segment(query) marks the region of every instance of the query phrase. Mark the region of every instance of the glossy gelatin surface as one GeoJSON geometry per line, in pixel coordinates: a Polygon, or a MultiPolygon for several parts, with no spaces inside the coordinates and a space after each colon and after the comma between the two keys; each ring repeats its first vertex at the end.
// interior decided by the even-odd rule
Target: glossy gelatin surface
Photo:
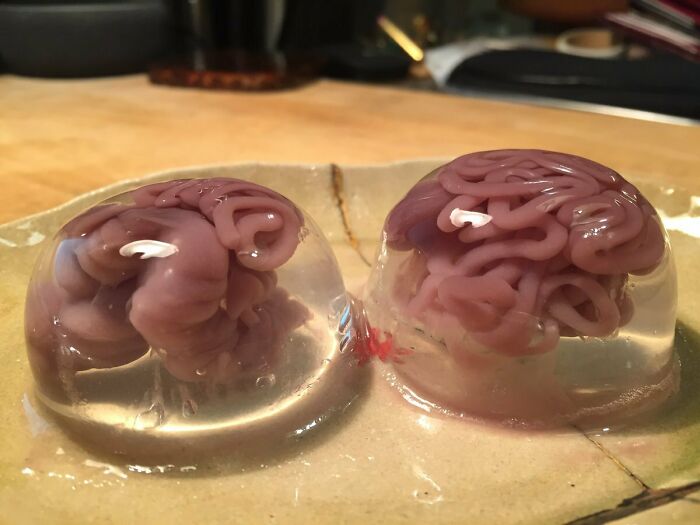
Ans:
{"type": "Polygon", "coordinates": [[[678,389],[678,367],[673,348],[677,283],[666,233],[656,212],[635,187],[610,168],[574,155],[536,150],[497,150],[463,155],[418,182],[387,216],[376,264],[368,288],[366,306],[374,331],[391,342],[395,352],[390,376],[405,397],[424,409],[497,420],[510,425],[548,426],[572,423],[595,426],[629,419],[663,403],[678,389]]]}
{"type": "Polygon", "coordinates": [[[74,430],[111,451],[130,453],[166,452],[191,447],[213,448],[219,445],[260,443],[301,435],[347,405],[356,394],[356,364],[351,351],[354,334],[351,308],[334,255],[318,228],[294,204],[276,192],[256,184],[231,178],[177,180],[145,186],[108,200],[82,213],[64,226],[38,262],[29,287],[26,306],[26,333],[29,355],[40,401],[74,430]]]}

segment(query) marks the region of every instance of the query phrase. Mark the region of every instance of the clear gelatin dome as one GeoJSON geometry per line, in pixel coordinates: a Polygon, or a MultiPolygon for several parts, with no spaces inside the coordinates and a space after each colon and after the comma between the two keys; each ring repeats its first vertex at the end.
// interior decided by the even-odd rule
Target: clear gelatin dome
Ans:
{"type": "Polygon", "coordinates": [[[598,425],[624,421],[650,410],[670,398],[678,387],[678,366],[673,347],[676,303],[676,279],[667,235],[655,210],[634,186],[610,168],[577,156],[538,150],[501,150],[467,154],[428,174],[395,206],[386,219],[379,252],[364,302],[373,328],[394,350],[389,377],[409,401],[423,408],[461,416],[483,418],[517,426],[598,425]]]}
{"type": "Polygon", "coordinates": [[[220,445],[240,445],[301,436],[344,407],[357,395],[358,371],[352,349],[355,338],[352,312],[335,257],[322,234],[309,218],[289,200],[269,189],[249,182],[224,178],[180,180],[148,185],[110,199],[82,213],[64,226],[38,261],[28,291],[26,307],[26,335],[30,360],[40,401],[80,436],[112,452],[139,453],[213,449],[220,445]]]}

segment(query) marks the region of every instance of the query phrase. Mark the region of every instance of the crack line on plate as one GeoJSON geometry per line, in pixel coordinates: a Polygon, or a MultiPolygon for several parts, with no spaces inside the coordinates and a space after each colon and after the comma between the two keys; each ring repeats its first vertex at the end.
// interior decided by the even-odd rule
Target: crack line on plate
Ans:
{"type": "Polygon", "coordinates": [[[336,206],[340,213],[347,240],[350,245],[366,266],[371,267],[371,263],[369,262],[361,251],[359,245],[359,241],[355,235],[350,224],[348,207],[344,192],[344,174],[341,168],[336,163],[330,164],[333,193],[336,206]]]}
{"type": "Polygon", "coordinates": [[[605,447],[600,442],[589,435],[580,428],[574,425],[574,428],[580,433],[589,441],[594,444],[597,448],[621,470],[639,485],[642,490],[651,490],[651,487],[643,481],[640,477],[635,474],[619,459],[610,451],[605,447]]]}
{"type": "Polygon", "coordinates": [[[682,486],[664,489],[651,489],[647,488],[635,496],[625,499],[615,507],[607,509],[575,519],[566,523],[565,525],[601,525],[612,521],[617,520],[683,499],[690,494],[700,490],[700,481],[695,481],[682,486]]]}

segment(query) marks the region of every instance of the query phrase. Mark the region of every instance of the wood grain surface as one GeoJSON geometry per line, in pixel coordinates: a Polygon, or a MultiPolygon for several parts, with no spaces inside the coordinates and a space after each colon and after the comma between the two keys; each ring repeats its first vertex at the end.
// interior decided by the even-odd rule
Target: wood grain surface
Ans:
{"type": "MultiPolygon", "coordinates": [[[[12,523],[131,522],[213,524],[239,519],[247,523],[366,523],[370,511],[387,523],[425,522],[438,523],[600,523],[622,518],[618,523],[697,523],[700,479],[700,363],[684,360],[684,389],[677,407],[645,426],[603,434],[557,433],[530,436],[472,423],[465,433],[462,420],[423,420],[376,373],[371,392],[331,439],[320,440],[295,456],[241,472],[235,464],[200,465],[192,475],[142,475],[143,466],[100,463],[55,428],[33,428],[26,391],[32,380],[23,354],[22,307],[31,266],[42,244],[68,217],[106,195],[107,190],[27,221],[0,226],[0,376],[0,423],[0,509],[11,509],[12,523]]],[[[0,79],[0,223],[49,208],[82,193],[118,181],[181,166],[255,161],[289,164],[284,167],[262,165],[255,178],[308,205],[335,247],[347,283],[363,283],[369,268],[346,241],[329,162],[342,164],[344,201],[351,226],[367,259],[387,209],[429,164],[409,163],[369,168],[348,167],[421,157],[445,157],[476,150],[509,147],[536,147],[577,153],[610,165],[636,183],[677,224],[672,230],[681,294],[679,317],[684,334],[678,344],[689,356],[700,340],[699,277],[695,270],[698,241],[694,232],[687,233],[688,203],[700,190],[700,128],[371,86],[324,81],[296,90],[265,94],[213,92],[151,86],[143,76],[74,81],[46,81],[5,76],[0,79]],[[294,162],[315,163],[315,167],[290,166],[294,162]]],[[[242,178],[250,167],[232,166],[222,171],[242,178]]]]}
{"type": "Polygon", "coordinates": [[[0,223],[55,206],[79,194],[119,180],[140,177],[151,172],[191,165],[232,163],[237,161],[375,163],[411,158],[451,156],[470,151],[508,147],[535,147],[564,151],[587,156],[611,166],[629,176],[657,177],[662,184],[686,186],[691,192],[700,189],[700,127],[654,123],[616,117],[380,87],[323,80],[296,90],[260,94],[219,92],[152,86],[144,75],[92,80],[40,80],[1,76],[0,89],[0,223]]]}

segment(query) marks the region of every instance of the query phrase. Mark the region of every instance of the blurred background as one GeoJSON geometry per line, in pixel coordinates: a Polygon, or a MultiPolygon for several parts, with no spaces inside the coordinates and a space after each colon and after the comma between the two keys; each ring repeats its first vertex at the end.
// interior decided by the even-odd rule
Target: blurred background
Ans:
{"type": "Polygon", "coordinates": [[[593,0],[581,1],[525,0],[0,0],[0,72],[35,77],[100,77],[147,71],[151,82],[202,89],[254,90],[292,89],[321,77],[403,86],[407,89],[433,90],[657,119],[700,120],[700,0],[593,0]]]}

